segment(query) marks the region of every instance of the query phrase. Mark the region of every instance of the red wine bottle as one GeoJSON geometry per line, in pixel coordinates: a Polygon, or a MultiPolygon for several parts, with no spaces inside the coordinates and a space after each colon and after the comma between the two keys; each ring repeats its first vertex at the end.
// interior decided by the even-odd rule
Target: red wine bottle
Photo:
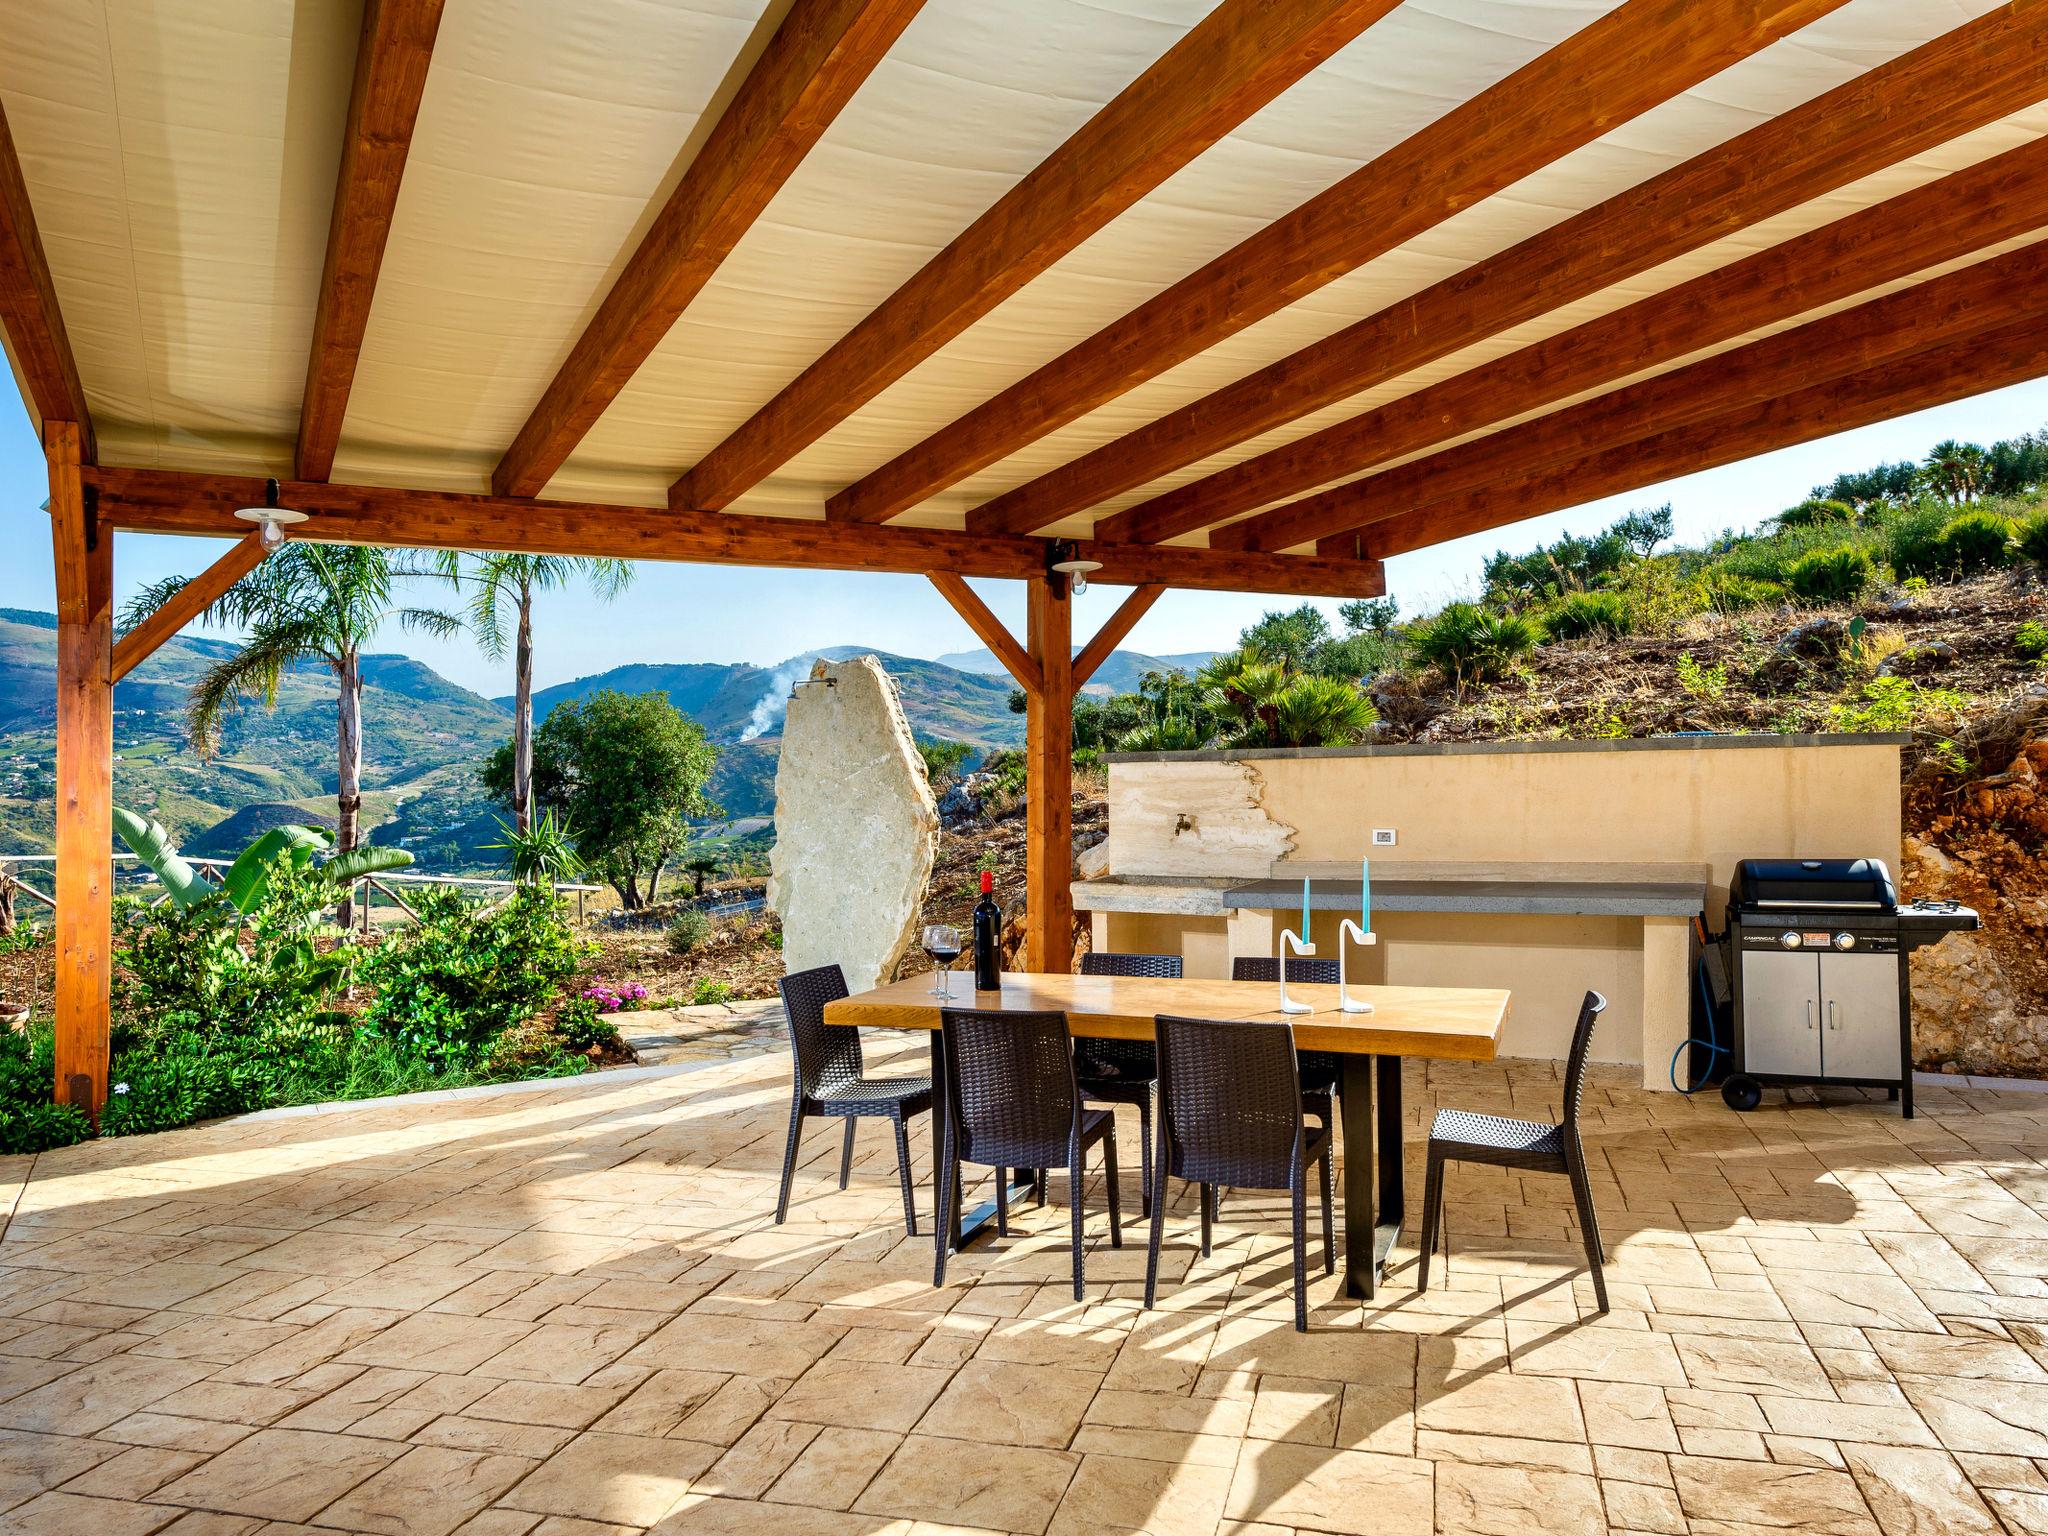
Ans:
{"type": "Polygon", "coordinates": [[[1002,925],[1002,913],[993,896],[993,873],[984,870],[981,874],[981,894],[973,912],[973,938],[976,991],[999,990],[1001,985],[1000,940],[1002,925]]]}

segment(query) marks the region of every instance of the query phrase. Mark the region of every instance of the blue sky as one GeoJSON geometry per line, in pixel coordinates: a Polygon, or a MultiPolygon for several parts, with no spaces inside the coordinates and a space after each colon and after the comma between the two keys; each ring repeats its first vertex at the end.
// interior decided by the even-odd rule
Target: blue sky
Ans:
{"type": "MultiPolygon", "coordinates": [[[[852,643],[923,658],[980,644],[922,577],[646,564],[625,596],[607,608],[583,593],[547,594],[537,609],[536,673],[542,687],[634,661],[776,662],[809,649],[852,643]]],[[[1389,590],[1411,614],[1476,588],[1483,558],[1502,546],[1527,547],[1565,532],[1597,530],[1629,507],[1672,502],[1679,537],[1692,540],[1727,527],[1750,527],[1840,471],[1920,454],[1946,436],[1986,442],[2048,426],[2048,379],[1996,392],[1397,558],[1389,564],[1389,590]]],[[[48,610],[54,606],[42,458],[23,406],[10,390],[0,394],[0,550],[0,606],[48,610]]],[[[1155,654],[1225,648],[1242,628],[1282,601],[1257,595],[1173,592],[1161,599],[1125,642],[1132,649],[1155,654]]],[[[168,574],[196,572],[221,550],[217,541],[123,534],[116,549],[117,600],[168,574]]],[[[392,633],[381,648],[411,653],[458,683],[491,695],[510,691],[509,666],[482,657],[471,644],[392,633]]],[[[1123,598],[1123,589],[1096,587],[1077,600],[1076,641],[1085,640],[1123,598]]],[[[1024,601],[1021,583],[976,582],[989,606],[1021,633],[1024,601]]]]}

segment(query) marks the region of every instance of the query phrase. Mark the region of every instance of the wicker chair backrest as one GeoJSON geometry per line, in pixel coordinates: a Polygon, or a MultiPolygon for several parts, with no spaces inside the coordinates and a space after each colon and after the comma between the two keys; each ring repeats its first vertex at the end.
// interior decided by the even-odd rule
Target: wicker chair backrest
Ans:
{"type": "MultiPolygon", "coordinates": [[[[1289,956],[1287,966],[1288,981],[1306,984],[1336,985],[1339,980],[1339,965],[1335,959],[1289,956]]],[[[1233,980],[1244,982],[1277,982],[1279,978],[1279,959],[1272,956],[1240,956],[1233,959],[1233,980]]]]}
{"type": "Polygon", "coordinates": [[[1153,978],[1158,979],[1179,979],[1184,975],[1181,956],[1168,955],[1090,951],[1082,957],[1081,975],[1153,978]]]}
{"type": "Polygon", "coordinates": [[[1570,1047],[1564,1087],[1563,1124],[1575,1128],[1579,1117],[1589,1046],[1600,1017],[1608,1004],[1604,996],[1596,991],[1589,990],[1583,999],[1570,1047]]]}
{"type": "Polygon", "coordinates": [[[949,1109],[961,1159],[988,1166],[1040,1168],[1068,1166],[1078,1107],[1072,1043],[1065,1013],[944,1009],[942,1015],[947,1060],[949,1109]]]}
{"type": "Polygon", "coordinates": [[[814,1098],[859,1079],[863,1071],[863,1059],[858,1029],[826,1025],[823,1015],[826,1004],[850,995],[839,965],[831,964],[788,975],[779,982],[796,1063],[796,1076],[801,1093],[814,1098]]]}
{"type": "Polygon", "coordinates": [[[1239,1022],[1160,1016],[1155,1022],[1167,1172],[1185,1180],[1247,1188],[1288,1188],[1302,1131],[1301,1091],[1291,1029],[1285,1022],[1239,1022]]]}

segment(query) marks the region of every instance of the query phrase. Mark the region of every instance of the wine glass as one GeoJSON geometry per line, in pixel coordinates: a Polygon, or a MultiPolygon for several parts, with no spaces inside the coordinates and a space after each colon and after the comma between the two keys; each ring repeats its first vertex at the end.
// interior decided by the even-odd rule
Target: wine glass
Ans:
{"type": "Polygon", "coordinates": [[[949,966],[963,953],[959,930],[952,925],[932,924],[923,928],[922,941],[923,952],[937,965],[932,995],[944,1001],[950,1000],[949,966]]]}

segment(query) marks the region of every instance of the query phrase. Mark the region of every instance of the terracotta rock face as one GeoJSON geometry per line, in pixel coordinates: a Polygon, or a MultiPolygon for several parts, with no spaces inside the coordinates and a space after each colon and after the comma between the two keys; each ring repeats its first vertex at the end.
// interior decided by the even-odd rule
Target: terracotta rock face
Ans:
{"type": "Polygon", "coordinates": [[[856,993],[892,976],[915,939],[922,895],[935,858],[940,826],[936,805],[893,682],[871,655],[836,663],[818,661],[789,704],[777,771],[775,825],[769,900],[782,919],[784,963],[790,972],[837,962],[856,993]]]}

